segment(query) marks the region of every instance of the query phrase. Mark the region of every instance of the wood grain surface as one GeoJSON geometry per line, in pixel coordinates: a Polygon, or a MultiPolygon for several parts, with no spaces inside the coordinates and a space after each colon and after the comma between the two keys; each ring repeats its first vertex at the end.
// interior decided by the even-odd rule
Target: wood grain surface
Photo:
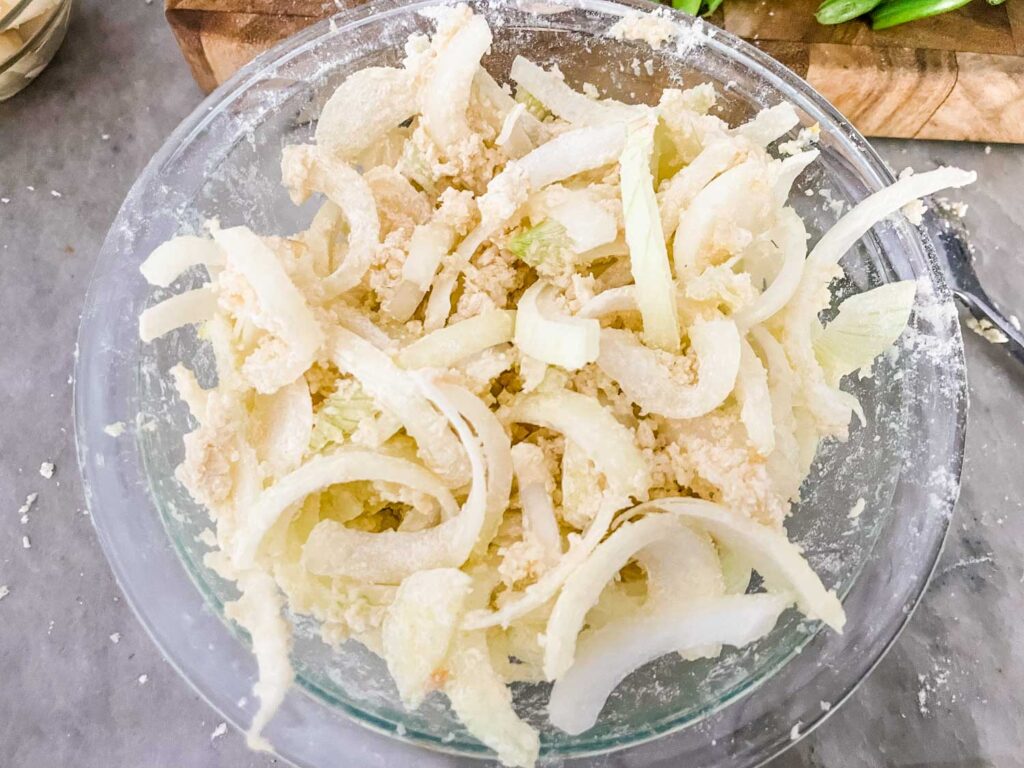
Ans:
{"type": "MultiPolygon", "coordinates": [[[[954,12],[875,33],[861,20],[826,28],[813,19],[819,0],[727,0],[712,20],[768,52],[810,82],[866,135],[874,136],[1024,143],[1024,0],[1010,0],[996,7],[977,0],[954,12]]],[[[358,0],[165,0],[167,18],[198,83],[209,92],[257,54],[316,20],[359,4],[358,0]]]]}

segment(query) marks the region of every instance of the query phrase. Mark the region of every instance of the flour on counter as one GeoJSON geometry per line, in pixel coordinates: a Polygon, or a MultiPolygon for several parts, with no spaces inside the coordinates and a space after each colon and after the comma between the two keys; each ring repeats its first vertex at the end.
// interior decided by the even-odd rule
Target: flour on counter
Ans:
{"type": "Polygon", "coordinates": [[[861,496],[856,502],[850,510],[847,517],[852,520],[858,519],[864,510],[866,505],[865,499],[861,496]]]}
{"type": "Polygon", "coordinates": [[[43,462],[40,466],[39,473],[43,478],[47,479],[51,479],[53,476],[55,471],[55,467],[54,463],[50,462],[43,462]]]}

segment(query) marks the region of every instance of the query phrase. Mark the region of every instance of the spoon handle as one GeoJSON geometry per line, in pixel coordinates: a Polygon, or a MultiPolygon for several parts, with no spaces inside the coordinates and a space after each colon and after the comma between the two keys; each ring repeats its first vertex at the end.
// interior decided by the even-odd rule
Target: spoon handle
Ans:
{"type": "Polygon", "coordinates": [[[1007,338],[1006,347],[1019,361],[1024,362],[1024,334],[1015,326],[997,309],[984,291],[980,287],[967,291],[961,288],[954,288],[954,293],[957,297],[977,320],[987,320],[1007,338]]]}

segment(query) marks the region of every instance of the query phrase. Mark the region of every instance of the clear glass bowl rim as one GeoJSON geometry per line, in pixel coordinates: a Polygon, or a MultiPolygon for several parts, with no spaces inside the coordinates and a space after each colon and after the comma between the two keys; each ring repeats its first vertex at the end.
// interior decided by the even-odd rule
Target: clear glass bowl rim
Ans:
{"type": "MultiPolygon", "coordinates": [[[[179,562],[175,562],[187,584],[174,584],[175,599],[198,627],[233,646],[229,649],[211,644],[211,658],[205,661],[187,656],[179,641],[180,630],[154,607],[152,598],[168,585],[145,571],[143,564],[152,558],[177,557],[168,541],[149,543],[142,557],[118,531],[118,511],[126,501],[154,506],[138,483],[139,462],[127,440],[118,442],[116,449],[103,442],[103,427],[125,417],[114,388],[96,386],[114,368],[123,379],[124,357],[109,341],[110,303],[115,288],[104,280],[122,254],[117,226],[130,215],[131,200],[202,126],[282,63],[299,54],[324,33],[343,34],[347,29],[394,14],[414,13],[421,8],[439,4],[438,0],[405,4],[392,0],[380,0],[337,14],[302,31],[258,57],[210,95],[174,131],[137,180],[108,235],[95,268],[81,322],[75,381],[75,424],[79,463],[87,502],[104,552],[136,615],[171,664],[216,710],[241,728],[252,714],[237,702],[248,694],[255,670],[248,651],[207,608],[179,562]],[[129,474],[105,472],[95,459],[106,454],[129,474]],[[223,679],[225,663],[232,670],[228,686],[223,679]]],[[[893,615],[875,639],[870,653],[851,661],[837,680],[829,682],[828,696],[806,691],[808,704],[800,720],[800,735],[806,734],[836,709],[883,657],[915,609],[940,554],[959,483],[966,420],[966,385],[959,329],[948,329],[954,349],[946,374],[950,395],[943,433],[945,468],[957,483],[941,504],[946,514],[921,531],[921,559],[912,582],[896,586],[899,615],[893,615]],[[816,706],[822,699],[834,704],[827,713],[816,706]]],[[[770,57],[728,33],[718,30],[705,44],[753,68],[798,107],[831,128],[835,136],[856,147],[864,179],[876,190],[894,180],[884,163],[853,127],[807,84],[770,57]]],[[[457,755],[413,749],[375,722],[357,724],[334,712],[315,725],[316,732],[341,731],[341,744],[358,743],[366,760],[359,765],[388,765],[403,758],[424,765],[452,766],[485,754],[457,755]]],[[[629,764],[672,765],[681,755],[672,745],[692,729],[666,733],[654,742],[639,740],[628,745],[629,764]]],[[[316,765],[301,734],[310,724],[274,723],[268,731],[281,756],[300,765],[316,765]]],[[[917,232],[912,232],[918,257],[917,270],[927,274],[938,296],[946,303],[952,300],[934,263],[933,245],[917,232]]],[[[569,0],[554,4],[618,15],[634,10],[647,11],[657,7],[640,0],[569,0]]],[[[760,736],[755,750],[729,765],[757,765],[793,744],[788,732],[760,736]]],[[[298,719],[311,716],[311,699],[292,692],[284,709],[294,706],[298,719]]],[[[816,646],[838,641],[819,632],[803,652],[814,653],[816,646]]],[[[683,25],[703,23],[677,13],[674,18],[683,25]]],[[[776,682],[785,674],[785,666],[770,679],[776,682]]],[[[131,389],[130,375],[117,386],[131,389]]],[[[283,711],[278,720],[289,720],[289,713],[283,711]]]]}

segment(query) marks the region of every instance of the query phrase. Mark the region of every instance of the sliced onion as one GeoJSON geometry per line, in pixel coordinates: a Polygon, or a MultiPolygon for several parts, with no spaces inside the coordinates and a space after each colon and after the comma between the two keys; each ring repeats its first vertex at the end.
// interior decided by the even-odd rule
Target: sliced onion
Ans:
{"type": "Polygon", "coordinates": [[[580,317],[591,318],[600,318],[607,315],[630,311],[638,311],[634,284],[608,289],[594,296],[585,303],[576,314],[580,317]]]}
{"type": "Polygon", "coordinates": [[[217,298],[213,290],[207,286],[178,294],[146,309],[139,315],[139,337],[144,343],[148,343],[161,336],[185,325],[202,323],[211,318],[217,310],[217,298]]]}
{"type": "Polygon", "coordinates": [[[684,385],[674,379],[672,371],[661,364],[655,352],[638,343],[630,332],[614,329],[601,329],[601,350],[597,363],[601,370],[618,383],[628,397],[645,411],[677,419],[688,419],[703,415],[722,404],[733,390],[739,370],[741,353],[740,336],[735,324],[730,320],[697,321],[689,330],[691,344],[697,359],[697,381],[691,385],[684,385]]]}
{"type": "Polygon", "coordinates": [[[397,366],[388,355],[357,335],[341,327],[333,332],[330,352],[332,361],[342,372],[351,374],[357,379],[365,392],[377,402],[381,409],[390,413],[401,422],[410,436],[416,441],[418,451],[430,468],[456,487],[465,483],[468,474],[465,457],[458,441],[445,420],[429,403],[409,374],[397,366]]]}
{"type": "Polygon", "coordinates": [[[252,690],[261,702],[246,735],[247,745],[253,750],[271,751],[271,745],[260,733],[278,710],[295,677],[290,660],[292,644],[292,629],[284,617],[284,600],[273,577],[268,573],[258,570],[250,570],[240,574],[237,582],[242,595],[238,600],[225,606],[225,615],[247,631],[252,640],[252,646],[258,667],[258,679],[252,690]]]}
{"type": "Polygon", "coordinates": [[[763,578],[769,591],[794,593],[799,608],[808,618],[820,620],[840,633],[846,620],[841,603],[833,592],[827,591],[801,554],[797,546],[787,539],[784,532],[776,531],[721,505],[693,498],[674,497],[659,499],[637,507],[632,512],[637,513],[653,509],[661,509],[679,517],[683,521],[706,531],[719,542],[747,560],[763,578]]]}
{"type": "Polygon", "coordinates": [[[769,174],[763,162],[757,159],[748,159],[721,174],[700,191],[680,216],[673,243],[673,259],[677,277],[682,281],[686,277],[698,274],[711,263],[709,259],[716,231],[724,224],[756,233],[764,229],[775,208],[769,174]]]}
{"type": "MultiPolygon", "coordinates": [[[[272,329],[274,334],[287,346],[287,354],[274,360],[274,368],[263,371],[263,375],[254,383],[258,391],[268,394],[298,378],[311,366],[324,342],[324,335],[303,295],[291,280],[276,255],[263,240],[246,227],[236,227],[215,231],[214,238],[226,253],[228,264],[243,276],[256,295],[264,321],[263,326],[272,329]]],[[[259,354],[259,349],[250,359],[259,354]]]]}
{"type": "Polygon", "coordinates": [[[554,301],[555,289],[545,281],[537,280],[521,297],[517,306],[515,323],[514,344],[524,353],[535,359],[570,370],[575,370],[597,359],[601,329],[598,320],[577,318],[559,311],[554,301]]]}
{"type": "Polygon", "coordinates": [[[386,133],[416,114],[417,108],[415,74],[404,69],[385,67],[368,67],[349,75],[323,106],[316,128],[316,142],[318,146],[339,160],[351,161],[356,159],[362,152],[380,141],[386,133]]]}
{"type": "Polygon", "coordinates": [[[416,572],[403,580],[387,610],[381,629],[383,658],[396,685],[403,704],[410,709],[418,707],[429,692],[435,687],[435,673],[441,669],[462,616],[472,585],[471,577],[457,569],[447,568],[416,572]]]}
{"type": "Polygon", "coordinates": [[[782,102],[766,109],[761,110],[753,119],[735,129],[733,133],[746,139],[757,146],[764,147],[783,136],[799,124],[799,118],[790,102],[782,102]]]}
{"type": "Polygon", "coordinates": [[[488,348],[511,341],[516,323],[516,312],[509,310],[491,310],[430,333],[402,349],[397,356],[397,362],[405,369],[433,368],[447,370],[463,360],[488,348]]]}
{"type": "MultiPolygon", "coordinates": [[[[427,293],[442,261],[451,249],[455,239],[455,230],[450,226],[436,221],[420,225],[414,229],[409,245],[409,252],[402,268],[402,280],[397,287],[392,297],[385,302],[384,311],[398,321],[404,322],[411,318],[427,293]]],[[[444,322],[431,321],[428,326],[432,328],[440,327],[444,322]]],[[[449,292],[449,304],[446,309],[450,312],[450,289],[449,292]]]]}
{"type": "Polygon", "coordinates": [[[800,284],[807,252],[807,233],[802,220],[792,208],[785,207],[778,213],[776,222],[770,233],[771,240],[776,244],[783,257],[782,265],[769,286],[752,302],[738,311],[733,318],[739,327],[745,329],[765,321],[784,308],[793,296],[800,284]]]}
{"type": "Polygon", "coordinates": [[[625,142],[626,128],[619,123],[605,126],[582,128],[563,133],[518,160],[512,161],[489,182],[487,192],[480,198],[479,207],[482,217],[480,224],[467,234],[436,279],[429,298],[424,325],[429,331],[442,327],[451,311],[451,297],[459,276],[479,247],[512,218],[526,200],[530,192],[578,174],[613,163],[618,159],[625,142]]]}
{"type": "Polygon", "coordinates": [[[207,410],[210,394],[207,390],[201,388],[193,371],[179,363],[171,368],[169,372],[173,379],[176,391],[181,399],[187,406],[192,416],[201,424],[205,422],[207,417],[207,410]]]}
{"type": "Polygon", "coordinates": [[[343,162],[329,158],[310,145],[291,145],[282,150],[282,180],[289,189],[294,202],[301,205],[314,191],[322,193],[342,210],[348,224],[348,250],[342,263],[320,285],[326,298],[332,298],[358,285],[371,264],[380,240],[380,224],[375,199],[368,184],[354,168],[343,162]]]}
{"type": "Polygon", "coordinates": [[[524,537],[536,541],[541,547],[549,564],[555,562],[562,553],[562,543],[552,497],[553,480],[544,464],[543,451],[537,446],[530,443],[518,443],[511,451],[514,471],[519,491],[519,498],[525,532],[524,537]]]}
{"type": "Polygon", "coordinates": [[[457,717],[473,736],[495,751],[501,764],[514,768],[533,768],[539,753],[539,737],[537,731],[519,718],[513,709],[511,691],[506,682],[493,668],[485,632],[466,632],[457,636],[447,664],[449,678],[444,690],[457,717]]]}
{"type": "Polygon", "coordinates": [[[254,562],[260,545],[266,535],[284,513],[310,495],[325,489],[332,485],[360,481],[376,481],[397,483],[428,494],[437,499],[444,517],[454,517],[458,511],[458,506],[447,487],[432,473],[414,462],[370,451],[344,450],[333,454],[315,456],[259,494],[254,506],[246,511],[244,526],[239,530],[232,547],[233,560],[240,567],[245,567],[254,562]]]}
{"type": "Polygon", "coordinates": [[[775,448],[775,430],[772,415],[772,401],[768,383],[767,371],[748,342],[744,338],[741,342],[740,364],[735,388],[736,396],[741,408],[741,418],[751,443],[761,456],[768,456],[775,448]]]}
{"type": "Polygon", "coordinates": [[[548,707],[549,718],[552,724],[571,735],[581,733],[593,727],[609,695],[631,672],[668,653],[685,648],[705,648],[711,645],[744,646],[770,632],[788,603],[784,596],[759,594],[726,596],[665,608],[651,616],[632,617],[627,621],[616,622],[581,638],[574,665],[554,685],[548,707]]]}
{"type": "Polygon", "coordinates": [[[568,86],[563,79],[553,72],[548,72],[521,56],[517,56],[511,67],[511,79],[533,96],[558,117],[578,125],[599,125],[615,122],[627,123],[645,108],[612,101],[598,101],[590,98],[568,86]]]}
{"type": "Polygon", "coordinates": [[[803,382],[807,404],[822,430],[829,433],[844,434],[851,412],[850,398],[828,384],[823,371],[814,356],[811,335],[812,329],[816,327],[822,289],[832,280],[836,263],[863,235],[884,218],[917,199],[949,187],[962,187],[975,181],[976,173],[944,167],[933,171],[905,177],[866,198],[840,219],[818,242],[810,252],[798,287],[787,307],[784,341],[785,348],[803,382]]]}
{"type": "Polygon", "coordinates": [[[627,522],[614,531],[566,580],[556,600],[547,625],[544,649],[544,671],[547,679],[556,680],[572,665],[578,634],[583,628],[587,613],[597,602],[607,583],[645,547],[668,536],[671,531],[682,527],[677,519],[667,516],[650,516],[635,522],[627,522]]]}
{"type": "Polygon", "coordinates": [[[416,381],[425,395],[444,413],[457,433],[470,460],[472,475],[470,493],[458,515],[447,517],[442,506],[443,523],[432,528],[413,532],[393,531],[371,533],[349,529],[331,520],[321,521],[312,531],[303,550],[303,563],[312,572],[322,575],[345,576],[373,583],[398,583],[416,571],[438,568],[456,568],[465,563],[476,545],[487,522],[487,501],[486,460],[479,443],[459,414],[456,408],[442,392],[423,377],[416,377],[416,381]]]}
{"type": "Polygon", "coordinates": [[[480,60],[491,44],[492,36],[484,16],[472,15],[449,39],[431,64],[427,82],[417,89],[424,128],[432,140],[445,151],[451,152],[457,144],[469,138],[472,134],[467,118],[467,114],[474,77],[480,67],[480,60]]]}
{"type": "Polygon", "coordinates": [[[582,449],[605,479],[613,496],[644,498],[651,483],[649,468],[636,444],[633,433],[614,418],[609,411],[594,399],[567,389],[551,392],[535,392],[516,402],[510,413],[510,420],[547,427],[561,433],[582,449]]]}
{"type": "Polygon", "coordinates": [[[819,150],[807,150],[773,163],[775,178],[773,185],[773,192],[777,205],[781,207],[786,205],[793,185],[801,173],[820,156],[819,150]]]}
{"type": "MultiPolygon", "coordinates": [[[[474,79],[474,84],[483,98],[491,103],[494,108],[503,119],[503,126],[508,124],[511,113],[516,110],[520,114],[514,120],[515,124],[510,140],[520,144],[520,139],[515,134],[525,133],[529,146],[528,151],[536,145],[543,144],[549,137],[548,130],[545,125],[515,100],[486,70],[481,67],[474,79]],[[524,110],[517,110],[521,106],[524,110]]],[[[496,140],[496,144],[502,145],[496,140]]]]}
{"type": "Polygon", "coordinates": [[[667,183],[660,195],[659,211],[665,240],[671,239],[679,223],[680,213],[687,208],[699,192],[722,173],[733,167],[743,156],[742,150],[732,141],[719,141],[711,144],[702,150],[693,161],[678,171],[667,183]]]}
{"type": "Polygon", "coordinates": [[[643,322],[643,337],[647,344],[672,352],[678,351],[680,346],[679,318],[676,300],[676,285],[671,272],[650,166],[653,152],[654,125],[631,133],[620,159],[620,188],[625,224],[625,237],[630,251],[630,266],[635,285],[634,291],[643,322]]]}
{"type": "MultiPolygon", "coordinates": [[[[656,612],[664,605],[685,601],[718,597],[727,593],[727,587],[719,553],[714,543],[706,533],[681,526],[668,534],[665,539],[654,542],[637,553],[636,559],[645,571],[648,594],[645,607],[656,612]]],[[[706,646],[693,646],[676,649],[684,659],[715,658],[721,654],[721,645],[712,643],[706,646]]]]}
{"type": "Polygon", "coordinates": [[[517,597],[496,610],[480,609],[467,613],[463,625],[464,629],[471,630],[499,626],[506,628],[515,620],[530,613],[546,603],[556,594],[570,574],[583,563],[607,532],[616,512],[629,503],[621,499],[609,497],[603,500],[597,514],[581,537],[570,538],[571,543],[568,550],[551,569],[545,572],[537,581],[530,585],[517,597]]]}
{"type": "Polygon", "coordinates": [[[479,438],[487,464],[487,518],[476,541],[475,550],[484,552],[497,531],[509,503],[513,474],[513,463],[510,438],[498,418],[481,399],[465,388],[449,384],[436,383],[437,390],[466,420],[479,438]]]}
{"type": "Polygon", "coordinates": [[[309,444],[313,426],[313,407],[306,379],[302,377],[269,395],[255,395],[251,414],[257,426],[254,447],[260,460],[264,462],[271,476],[279,477],[290,472],[298,467],[309,444]]]}
{"type": "Polygon", "coordinates": [[[224,253],[215,242],[206,238],[185,235],[173,238],[159,245],[140,266],[140,271],[149,284],[167,288],[177,277],[193,266],[204,265],[209,269],[224,266],[224,253]]]}

